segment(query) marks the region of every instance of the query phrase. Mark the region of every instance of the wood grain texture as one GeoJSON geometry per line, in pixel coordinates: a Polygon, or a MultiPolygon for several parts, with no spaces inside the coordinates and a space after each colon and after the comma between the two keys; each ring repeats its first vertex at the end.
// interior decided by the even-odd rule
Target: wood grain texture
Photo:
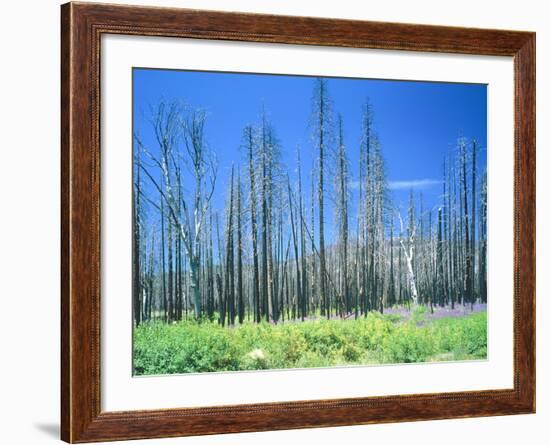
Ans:
{"type": "Polygon", "coordinates": [[[61,7],[61,171],[61,203],[61,437],[69,443],[330,426],[528,413],[535,409],[535,33],[312,18],[94,4],[67,3],[61,7]],[[100,38],[103,33],[349,47],[509,56],[515,57],[515,173],[514,332],[514,389],[503,390],[308,401],[215,407],[122,412],[100,412],[100,164],[99,124],[100,104],[100,38]]]}

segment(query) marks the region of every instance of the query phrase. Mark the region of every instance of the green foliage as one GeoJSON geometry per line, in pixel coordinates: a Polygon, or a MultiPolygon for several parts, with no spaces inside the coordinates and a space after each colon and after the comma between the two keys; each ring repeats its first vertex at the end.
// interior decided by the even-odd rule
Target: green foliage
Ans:
{"type": "Polygon", "coordinates": [[[484,312],[461,318],[445,318],[435,321],[430,328],[438,339],[439,351],[452,352],[456,360],[477,359],[487,358],[487,322],[486,313],[484,312]]]}
{"type": "Polygon", "coordinates": [[[415,307],[412,312],[411,321],[417,324],[422,323],[425,321],[426,315],[428,312],[428,307],[420,305],[416,307],[415,307]]]}
{"type": "Polygon", "coordinates": [[[356,320],[328,320],[322,319],[273,325],[264,322],[259,324],[247,323],[234,327],[221,327],[216,322],[205,320],[198,322],[190,320],[168,325],[156,322],[145,323],[134,329],[134,374],[139,375],[269,369],[323,367],[345,365],[461,360],[487,358],[487,326],[486,313],[479,313],[457,318],[444,318],[430,322],[426,309],[416,308],[408,321],[403,320],[398,314],[383,315],[373,312],[356,320]]]}

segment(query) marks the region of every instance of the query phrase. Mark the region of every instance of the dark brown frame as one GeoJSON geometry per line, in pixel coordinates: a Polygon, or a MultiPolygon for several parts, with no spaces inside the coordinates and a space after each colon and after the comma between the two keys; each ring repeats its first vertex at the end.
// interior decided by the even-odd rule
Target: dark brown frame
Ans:
{"type": "Polygon", "coordinates": [[[61,438],[69,443],[315,427],[528,413],[535,413],[535,33],[328,19],[83,3],[69,3],[61,6],[61,203],[61,438]],[[515,145],[514,300],[514,389],[273,403],[218,407],[119,412],[101,412],[100,401],[100,122],[100,36],[105,33],[296,44],[509,56],[514,58],[515,80],[515,145]]]}

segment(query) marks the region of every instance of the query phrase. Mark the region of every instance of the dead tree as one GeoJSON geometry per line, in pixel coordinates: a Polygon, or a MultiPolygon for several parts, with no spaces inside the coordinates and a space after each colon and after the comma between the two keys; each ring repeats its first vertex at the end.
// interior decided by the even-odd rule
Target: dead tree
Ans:
{"type": "Polygon", "coordinates": [[[399,240],[405,258],[408,280],[410,288],[410,295],[413,302],[416,305],[418,301],[418,294],[416,282],[416,277],[413,266],[415,252],[416,224],[413,219],[409,221],[409,227],[407,239],[404,241],[404,225],[403,220],[399,211],[395,211],[400,222],[400,236],[399,240]]]}
{"type": "Polygon", "coordinates": [[[144,144],[138,139],[138,143],[147,155],[161,177],[160,181],[145,163],[141,162],[139,166],[158,193],[162,204],[165,208],[170,222],[178,231],[181,237],[189,263],[193,303],[195,318],[199,319],[202,315],[200,284],[200,242],[212,196],[214,191],[217,173],[216,163],[209,153],[204,140],[204,127],[207,115],[201,110],[186,110],[179,104],[174,102],[168,105],[161,103],[152,115],[151,121],[158,146],[159,155],[145,148],[144,144]],[[186,163],[194,180],[194,190],[190,200],[184,195],[178,196],[174,189],[174,166],[180,162],[186,163]],[[181,206],[182,212],[178,212],[181,206]]]}
{"type": "Polygon", "coordinates": [[[327,291],[326,274],[327,269],[326,264],[325,239],[324,228],[324,206],[325,184],[324,178],[325,170],[325,161],[326,152],[329,136],[330,116],[331,110],[327,90],[327,80],[322,78],[317,78],[315,84],[313,103],[314,140],[318,154],[318,172],[319,172],[317,189],[318,195],[319,233],[320,270],[319,277],[319,288],[321,300],[321,314],[330,317],[330,308],[327,291]]]}

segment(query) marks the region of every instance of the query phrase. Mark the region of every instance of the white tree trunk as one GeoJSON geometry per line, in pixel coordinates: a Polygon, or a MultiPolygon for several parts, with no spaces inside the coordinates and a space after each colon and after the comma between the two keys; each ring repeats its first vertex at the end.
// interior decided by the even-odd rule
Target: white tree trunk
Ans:
{"type": "Polygon", "coordinates": [[[418,298],[415,276],[412,265],[413,251],[413,246],[408,253],[402,240],[401,239],[401,244],[404,251],[405,256],[407,265],[407,269],[411,290],[411,295],[414,304],[417,304],[418,298]]]}
{"type": "MultiPolygon", "coordinates": [[[[418,294],[416,284],[416,280],[413,268],[412,266],[414,254],[414,246],[416,230],[416,226],[414,226],[412,232],[408,241],[409,243],[409,250],[405,245],[401,236],[400,243],[402,248],[406,259],[407,267],[407,273],[410,285],[411,291],[411,296],[414,304],[416,305],[418,301],[418,294]]],[[[399,212],[396,213],[399,219],[401,228],[401,234],[404,230],[403,220],[399,212]]]]}

